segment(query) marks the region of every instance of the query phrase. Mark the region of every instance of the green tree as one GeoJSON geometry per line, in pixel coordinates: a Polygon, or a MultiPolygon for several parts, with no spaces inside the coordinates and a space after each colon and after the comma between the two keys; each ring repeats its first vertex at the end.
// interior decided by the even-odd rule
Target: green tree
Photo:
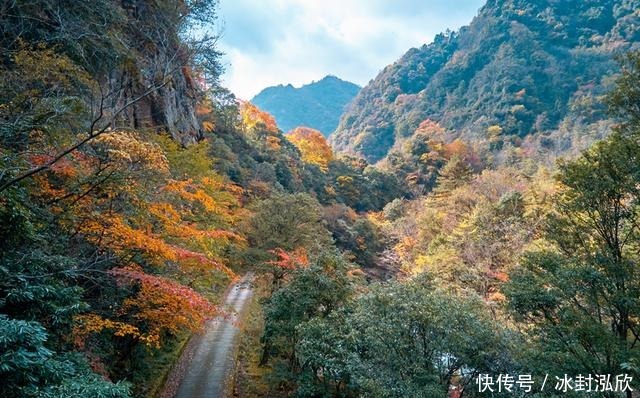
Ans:
{"type": "MultiPolygon", "coordinates": [[[[301,337],[297,347],[297,355],[304,371],[300,379],[300,391],[313,391],[319,396],[318,391],[337,391],[339,396],[404,397],[445,397],[452,388],[464,389],[472,384],[478,373],[499,373],[509,365],[505,336],[493,323],[482,301],[477,298],[466,298],[449,293],[420,278],[414,281],[376,287],[342,311],[334,312],[326,318],[317,318],[299,327],[301,337]]],[[[473,386],[465,390],[472,395],[473,386]]]]}
{"type": "Polygon", "coordinates": [[[616,87],[607,97],[606,101],[609,107],[610,112],[625,122],[624,128],[628,130],[633,130],[636,134],[640,125],[640,83],[640,50],[628,53],[620,59],[622,67],[622,72],[617,81],[616,87]]]}
{"type": "Polygon", "coordinates": [[[347,275],[348,265],[340,255],[329,253],[323,253],[310,267],[297,270],[292,275],[291,281],[271,296],[265,306],[265,327],[263,337],[264,349],[261,362],[265,363],[274,356],[284,360],[289,371],[293,371],[297,369],[294,353],[295,347],[299,339],[298,327],[304,323],[315,317],[324,317],[343,305],[352,292],[352,284],[347,275]]]}
{"type": "Polygon", "coordinates": [[[3,381],[0,385],[0,395],[7,398],[20,397],[39,397],[44,398],[67,397],[77,398],[86,397],[124,398],[129,397],[129,386],[123,383],[113,384],[92,373],[82,360],[72,355],[61,356],[50,350],[45,345],[48,336],[44,327],[38,323],[12,319],[0,314],[0,377],[3,381]]]}
{"type": "Polygon", "coordinates": [[[276,195],[260,202],[255,207],[255,212],[249,223],[248,235],[250,244],[254,247],[264,250],[274,250],[278,248],[287,251],[293,251],[301,247],[312,253],[317,253],[323,248],[330,244],[331,239],[323,221],[321,210],[317,201],[307,194],[300,193],[289,195],[276,195]]]}
{"type": "Polygon", "coordinates": [[[512,273],[512,280],[504,287],[510,305],[519,318],[535,326],[532,330],[540,344],[542,367],[562,373],[625,374],[624,364],[637,363],[640,352],[636,346],[640,335],[640,271],[637,266],[639,259],[640,230],[638,223],[640,176],[640,145],[637,140],[617,132],[584,153],[579,159],[561,165],[558,178],[564,187],[555,200],[556,212],[550,217],[545,237],[549,248],[526,254],[521,266],[512,273]]]}

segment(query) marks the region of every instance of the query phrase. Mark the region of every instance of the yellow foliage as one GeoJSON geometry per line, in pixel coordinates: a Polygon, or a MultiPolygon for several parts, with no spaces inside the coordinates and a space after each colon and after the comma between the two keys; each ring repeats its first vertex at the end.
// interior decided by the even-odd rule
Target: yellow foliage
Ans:
{"type": "Polygon", "coordinates": [[[279,133],[275,119],[268,113],[261,110],[257,107],[249,102],[241,102],[240,107],[240,113],[241,121],[245,129],[248,130],[264,129],[269,132],[274,133],[279,133]]]}
{"type": "MultiPolygon", "coordinates": [[[[139,329],[135,326],[127,323],[106,319],[96,314],[84,314],[75,317],[74,321],[74,325],[72,333],[74,343],[78,348],[83,348],[86,337],[92,334],[99,333],[106,329],[112,330],[114,335],[120,337],[130,336],[136,339],[141,339],[142,335],[139,329]]],[[[147,345],[152,345],[148,339],[143,339],[147,345]]]]}
{"type": "Polygon", "coordinates": [[[499,125],[493,125],[487,128],[487,134],[490,139],[495,139],[499,137],[502,134],[503,130],[499,125]]]}
{"type": "Polygon", "coordinates": [[[93,140],[92,144],[97,150],[106,152],[110,161],[122,166],[143,168],[167,173],[169,169],[167,158],[159,145],[143,141],[133,132],[116,131],[112,132],[104,133],[93,140]]]}
{"type": "MultiPolygon", "coordinates": [[[[49,48],[41,45],[34,49],[24,48],[14,54],[13,59],[16,69],[22,74],[22,78],[43,83],[40,87],[45,89],[49,88],[54,89],[74,89],[79,84],[86,87],[91,87],[95,86],[95,82],[87,72],[67,57],[49,48]]],[[[38,93],[32,91],[31,95],[38,96],[38,93]]]]}
{"type": "Polygon", "coordinates": [[[333,159],[334,155],[332,150],[322,133],[317,130],[305,127],[298,127],[287,134],[286,138],[294,144],[300,151],[302,155],[302,159],[306,162],[318,165],[323,171],[327,171],[329,162],[333,159]]]}

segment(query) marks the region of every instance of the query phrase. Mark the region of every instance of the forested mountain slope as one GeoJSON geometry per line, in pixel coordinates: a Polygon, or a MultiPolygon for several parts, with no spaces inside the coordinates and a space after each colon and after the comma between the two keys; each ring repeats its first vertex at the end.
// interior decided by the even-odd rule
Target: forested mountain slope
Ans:
{"type": "MultiPolygon", "coordinates": [[[[408,137],[397,137],[380,167],[334,151],[320,131],[302,126],[284,135],[272,116],[221,87],[217,37],[193,37],[188,33],[216,29],[218,0],[96,0],[92,1],[28,0],[0,2],[0,193],[0,396],[8,398],[156,397],[184,344],[213,317],[233,318],[222,302],[226,289],[243,274],[255,274],[255,293],[246,319],[237,319],[243,343],[233,381],[242,397],[479,397],[478,376],[530,376],[531,394],[542,397],[560,394],[544,381],[577,376],[615,384],[618,391],[592,391],[597,398],[632,397],[640,385],[640,252],[640,51],[631,52],[617,64],[609,56],[628,47],[635,34],[636,2],[489,2],[478,18],[494,22],[474,26],[479,35],[440,36],[424,53],[451,45],[451,53],[423,66],[434,73],[423,85],[445,88],[449,71],[465,93],[477,74],[466,80],[454,61],[470,67],[483,59],[497,91],[479,90],[478,94],[519,99],[507,105],[512,115],[547,106],[547,95],[571,110],[549,135],[519,131],[528,119],[492,124],[476,140],[473,128],[455,130],[442,119],[417,117],[408,137]],[[491,39],[513,34],[512,29],[545,4],[552,8],[551,22],[535,31],[548,42],[534,78],[497,65],[515,57],[500,57],[491,39]],[[588,144],[600,135],[607,137],[574,157],[555,163],[554,153],[588,144]],[[475,37],[485,57],[455,57],[475,37]],[[598,63],[573,64],[560,55],[577,62],[592,57],[598,63]],[[569,20],[591,20],[567,29],[569,20]],[[589,77],[591,83],[576,82],[576,75],[589,77]],[[622,70],[609,84],[606,74],[622,70]]],[[[438,107],[452,124],[463,108],[453,90],[438,107]]],[[[380,99],[379,122],[398,123],[380,99]]],[[[495,393],[496,398],[530,394],[520,389],[495,393]]],[[[535,51],[525,51],[523,40],[518,50],[525,66],[535,51]]],[[[421,98],[419,92],[396,98],[421,98]]]]}
{"type": "Polygon", "coordinates": [[[504,135],[517,146],[521,138],[531,135],[543,136],[554,130],[562,130],[561,136],[552,140],[564,150],[570,145],[574,131],[606,118],[597,99],[610,87],[611,76],[619,70],[612,56],[639,45],[640,39],[640,3],[636,0],[489,0],[470,24],[457,31],[438,35],[433,43],[409,50],[401,59],[384,69],[370,84],[363,88],[344,115],[331,141],[338,150],[357,153],[370,161],[381,160],[399,138],[412,135],[422,121],[430,119],[453,131],[450,135],[468,140],[488,139],[487,128],[498,125],[504,135]]]}
{"type": "Polygon", "coordinates": [[[342,253],[364,267],[372,267],[379,244],[374,224],[354,211],[378,210],[403,192],[393,176],[376,170],[357,158],[335,157],[321,134],[289,141],[277,127],[273,118],[249,103],[242,103],[218,84],[220,68],[215,36],[189,36],[203,26],[216,27],[217,0],[99,1],[89,2],[44,0],[0,3],[0,208],[0,397],[155,397],[174,359],[192,334],[199,332],[206,319],[226,313],[220,301],[228,285],[248,269],[278,273],[281,258],[313,258],[323,251],[342,253]],[[301,153],[318,147],[329,149],[320,156],[301,153]],[[363,234],[372,237],[365,242],[356,239],[363,234]],[[323,206],[335,209],[330,217],[323,206]],[[383,187],[384,195],[373,194],[383,187]]]}
{"type": "Polygon", "coordinates": [[[320,130],[326,137],[336,129],[340,118],[346,107],[356,95],[361,87],[333,76],[327,76],[320,80],[295,89],[291,84],[285,86],[281,85],[267,88],[263,90],[250,101],[274,116],[279,126],[283,131],[287,132],[297,127],[309,127],[320,130]]]}

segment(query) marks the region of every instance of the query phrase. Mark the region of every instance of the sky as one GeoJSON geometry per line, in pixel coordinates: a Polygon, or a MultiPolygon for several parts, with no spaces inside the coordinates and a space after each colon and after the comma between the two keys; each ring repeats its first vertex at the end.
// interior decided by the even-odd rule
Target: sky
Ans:
{"type": "Polygon", "coordinates": [[[376,76],[385,66],[392,63],[409,49],[431,42],[435,35],[448,29],[456,30],[470,21],[486,0],[220,0],[221,33],[220,48],[225,54],[223,60],[226,71],[222,78],[223,85],[242,99],[250,99],[266,87],[281,84],[292,84],[297,87],[318,80],[330,74],[363,86],[376,76]]]}

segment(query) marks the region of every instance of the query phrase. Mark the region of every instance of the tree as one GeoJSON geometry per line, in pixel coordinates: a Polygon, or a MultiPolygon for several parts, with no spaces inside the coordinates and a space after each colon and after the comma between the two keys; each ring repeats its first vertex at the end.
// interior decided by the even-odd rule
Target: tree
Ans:
{"type": "Polygon", "coordinates": [[[281,249],[288,252],[292,252],[300,248],[304,248],[311,254],[315,254],[332,242],[329,234],[324,225],[319,205],[317,201],[307,194],[300,193],[291,195],[277,195],[257,203],[254,209],[254,213],[249,222],[247,234],[250,245],[263,250],[270,250],[281,249]]]}
{"type": "Polygon", "coordinates": [[[378,252],[383,247],[381,233],[376,227],[367,217],[358,215],[353,209],[341,204],[335,204],[324,209],[324,217],[327,223],[327,227],[332,234],[336,247],[343,251],[346,258],[364,267],[371,267],[375,266],[375,259],[378,252]]]}
{"type": "Polygon", "coordinates": [[[640,243],[640,230],[638,225],[640,184],[640,143],[635,139],[616,132],[607,139],[596,144],[578,159],[561,165],[558,180],[563,185],[555,200],[556,211],[550,216],[545,236],[549,248],[531,251],[524,257],[521,267],[511,273],[512,280],[504,287],[510,305],[517,317],[535,326],[533,330],[541,345],[542,367],[561,373],[625,374],[626,364],[638,363],[640,352],[636,346],[640,336],[640,326],[637,321],[640,314],[640,272],[637,266],[639,260],[637,248],[640,243]]]}
{"type": "Polygon", "coordinates": [[[76,398],[91,396],[98,396],[112,398],[126,398],[130,396],[129,385],[122,383],[113,384],[90,372],[86,363],[79,359],[72,356],[60,356],[45,346],[48,335],[45,328],[37,322],[31,322],[13,319],[0,314],[0,375],[3,381],[0,386],[0,394],[5,398],[34,397],[53,398],[62,396],[76,398]]]}
{"type": "Polygon", "coordinates": [[[286,138],[292,142],[300,151],[302,155],[302,159],[306,162],[318,165],[323,171],[327,171],[329,163],[333,158],[333,152],[327,141],[320,131],[305,127],[299,127],[287,133],[286,138]]]}
{"type": "Polygon", "coordinates": [[[495,326],[484,306],[478,298],[457,296],[438,288],[424,278],[408,282],[375,287],[340,311],[335,311],[325,317],[318,317],[300,326],[297,330],[300,338],[295,351],[304,373],[299,377],[301,391],[316,391],[318,395],[336,390],[338,396],[415,397],[445,397],[454,386],[473,397],[475,376],[479,373],[499,373],[509,366],[509,350],[505,333],[495,326]]]}
{"type": "Polygon", "coordinates": [[[272,293],[280,288],[285,278],[293,271],[298,269],[307,267],[309,264],[308,256],[304,247],[300,247],[292,252],[287,252],[281,249],[270,250],[269,253],[276,256],[278,260],[267,261],[268,271],[272,276],[272,293]]]}
{"type": "Polygon", "coordinates": [[[243,127],[249,132],[261,129],[261,128],[272,133],[278,133],[278,128],[275,119],[268,113],[261,110],[256,106],[248,102],[241,102],[240,107],[240,115],[243,127]]]}
{"type": "MultiPolygon", "coordinates": [[[[238,214],[240,190],[212,171],[208,142],[184,148],[216,127],[209,119],[198,120],[194,105],[204,96],[204,82],[214,86],[220,71],[214,37],[207,34],[215,20],[217,0],[160,0],[151,2],[100,0],[90,2],[30,0],[1,4],[0,19],[0,143],[0,345],[1,396],[78,397],[83,396],[128,397],[129,385],[109,383],[106,379],[143,379],[135,368],[146,361],[154,367],[154,350],[148,349],[160,342],[172,344],[176,334],[196,329],[213,308],[199,293],[211,294],[227,283],[234,273],[226,266],[231,247],[241,247],[244,239],[233,231],[238,214]],[[85,347],[74,346],[72,331],[89,325],[85,347]],[[157,134],[163,129],[179,142],[172,146],[157,134]],[[123,341],[134,342],[136,351],[123,349],[123,341]],[[99,333],[102,327],[113,333],[99,333]]],[[[132,388],[137,395],[145,387],[137,384],[132,388]]]]}
{"type": "Polygon", "coordinates": [[[348,265],[339,255],[330,253],[322,253],[310,267],[300,268],[293,272],[291,281],[271,296],[265,306],[265,327],[263,337],[264,350],[261,362],[266,363],[271,357],[276,356],[285,360],[290,371],[294,371],[296,367],[294,352],[299,336],[298,327],[305,322],[315,317],[324,317],[340,307],[351,293],[351,283],[347,275],[348,265]]]}
{"type": "Polygon", "coordinates": [[[634,130],[637,135],[640,124],[640,83],[640,50],[636,50],[628,53],[621,57],[620,62],[622,66],[622,72],[616,83],[616,88],[607,96],[606,101],[609,107],[609,111],[625,123],[622,128],[634,130]]]}
{"type": "Polygon", "coordinates": [[[449,160],[439,173],[436,184],[436,187],[433,193],[437,199],[445,199],[453,190],[466,184],[471,180],[472,174],[472,170],[466,162],[457,156],[455,156],[449,160]]]}
{"type": "Polygon", "coordinates": [[[148,346],[159,348],[163,337],[173,336],[182,331],[188,330],[192,332],[198,331],[203,325],[205,320],[214,316],[216,309],[203,297],[196,292],[169,279],[144,273],[139,267],[131,266],[112,270],[109,272],[115,276],[120,284],[129,290],[133,284],[138,287],[137,294],[124,300],[120,312],[127,315],[126,322],[114,321],[93,314],[83,315],[78,318],[78,326],[75,331],[76,338],[84,346],[84,338],[93,333],[98,333],[105,329],[111,329],[116,337],[131,337],[142,342],[148,346]]]}

